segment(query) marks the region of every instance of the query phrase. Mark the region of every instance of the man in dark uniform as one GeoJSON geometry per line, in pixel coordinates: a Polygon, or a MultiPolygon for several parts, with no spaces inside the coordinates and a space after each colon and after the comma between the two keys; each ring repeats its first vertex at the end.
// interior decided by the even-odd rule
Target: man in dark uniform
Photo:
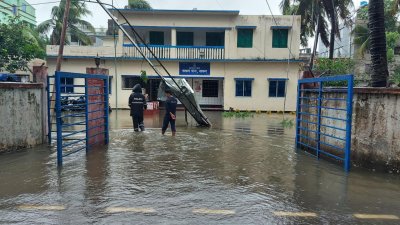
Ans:
{"type": "Polygon", "coordinates": [[[147,105],[145,97],[142,93],[142,89],[140,84],[136,84],[133,88],[132,93],[129,98],[130,116],[132,117],[134,130],[135,132],[139,132],[139,127],[141,131],[144,131],[143,116],[144,110],[147,109],[147,105]]]}
{"type": "Polygon", "coordinates": [[[171,125],[172,136],[175,136],[176,132],[175,122],[176,120],[176,113],[177,99],[172,96],[172,92],[171,91],[167,89],[165,92],[165,94],[167,98],[165,104],[166,113],[164,118],[162,130],[162,134],[164,135],[167,129],[169,124],[171,125]]]}

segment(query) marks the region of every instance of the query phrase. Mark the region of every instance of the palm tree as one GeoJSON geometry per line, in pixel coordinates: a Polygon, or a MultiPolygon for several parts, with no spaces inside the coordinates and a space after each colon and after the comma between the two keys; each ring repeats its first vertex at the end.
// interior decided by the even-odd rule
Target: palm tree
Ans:
{"type": "MultiPolygon", "coordinates": [[[[88,45],[92,44],[92,40],[83,30],[95,33],[94,27],[88,22],[80,18],[89,15],[91,15],[91,13],[87,8],[85,3],[79,0],[72,0],[69,14],[67,31],[71,36],[72,38],[76,39],[84,45],[88,45]]],[[[64,11],[66,2],[66,0],[61,0],[59,6],[52,7],[51,19],[45,21],[38,25],[37,29],[39,33],[47,35],[51,32],[50,37],[50,44],[55,45],[60,45],[60,38],[63,20],[64,11]]],[[[66,40],[66,44],[68,44],[68,40],[66,40]]]]}
{"type": "Polygon", "coordinates": [[[152,9],[151,5],[145,0],[129,0],[128,4],[129,6],[129,8],[136,9],[143,9],[147,10],[152,9]]]}
{"type": "Polygon", "coordinates": [[[358,48],[358,52],[357,52],[363,59],[365,54],[370,47],[370,31],[368,27],[366,26],[360,25],[356,25],[354,29],[352,31],[352,35],[354,36],[354,40],[353,41],[355,45],[359,46],[358,48]]]}
{"type": "MultiPolygon", "coordinates": [[[[370,45],[370,30],[367,25],[368,19],[368,5],[365,5],[357,10],[357,20],[366,21],[361,23],[358,23],[352,31],[352,35],[354,36],[354,44],[359,45],[358,52],[363,59],[365,52],[369,51],[370,45]]],[[[388,32],[399,32],[399,27],[397,26],[398,12],[393,14],[394,10],[398,10],[397,5],[398,7],[398,1],[400,2],[400,0],[388,0],[384,0],[384,5],[385,27],[386,35],[388,35],[388,32]]]]}
{"type": "Polygon", "coordinates": [[[339,21],[343,21],[347,23],[349,15],[351,14],[350,9],[353,5],[352,0],[283,0],[280,4],[283,15],[301,15],[301,43],[304,47],[308,45],[307,40],[315,35],[317,31],[317,38],[321,38],[322,43],[326,46],[330,46],[330,56],[333,57],[334,43],[335,36],[340,39],[339,21]],[[330,23],[331,28],[328,27],[330,23]]]}
{"type": "Polygon", "coordinates": [[[368,13],[369,21],[368,23],[370,31],[370,45],[371,63],[372,61],[371,70],[371,81],[372,81],[371,85],[374,87],[386,87],[389,73],[388,74],[387,55],[386,43],[385,28],[384,1],[382,0],[370,0],[369,3],[368,13]]]}

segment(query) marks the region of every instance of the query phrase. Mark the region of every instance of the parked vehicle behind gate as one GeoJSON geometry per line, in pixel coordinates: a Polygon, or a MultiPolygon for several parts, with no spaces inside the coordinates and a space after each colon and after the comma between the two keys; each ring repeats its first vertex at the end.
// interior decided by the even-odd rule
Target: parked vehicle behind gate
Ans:
{"type": "Polygon", "coordinates": [[[0,82],[21,82],[21,78],[14,74],[6,73],[0,73],[0,82]]]}

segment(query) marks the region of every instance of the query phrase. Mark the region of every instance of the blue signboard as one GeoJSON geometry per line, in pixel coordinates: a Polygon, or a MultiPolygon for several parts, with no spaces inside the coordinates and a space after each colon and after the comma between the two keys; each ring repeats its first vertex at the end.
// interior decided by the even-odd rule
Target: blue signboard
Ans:
{"type": "Polygon", "coordinates": [[[180,62],[179,65],[179,71],[180,75],[210,75],[210,63],[202,62],[180,62]]]}

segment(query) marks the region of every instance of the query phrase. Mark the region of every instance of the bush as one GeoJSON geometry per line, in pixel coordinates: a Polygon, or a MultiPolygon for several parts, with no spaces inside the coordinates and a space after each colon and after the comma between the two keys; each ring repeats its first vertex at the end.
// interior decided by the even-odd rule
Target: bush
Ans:
{"type": "MultiPolygon", "coordinates": [[[[318,59],[315,65],[315,69],[320,75],[321,76],[331,76],[349,74],[353,74],[354,72],[355,63],[354,60],[347,58],[330,59],[326,58],[321,58],[319,59],[318,59]]],[[[325,86],[340,87],[347,86],[347,84],[344,80],[343,82],[328,82],[324,83],[325,86]]]]}
{"type": "Polygon", "coordinates": [[[8,23],[0,23],[0,71],[7,71],[13,73],[18,70],[27,70],[27,65],[29,61],[35,58],[44,58],[45,54],[45,50],[41,47],[41,43],[38,40],[36,35],[26,24],[21,21],[17,18],[10,18],[8,23]]]}
{"type": "Polygon", "coordinates": [[[395,84],[400,87],[400,66],[397,66],[394,71],[391,78],[390,77],[390,81],[394,83],[395,84]]]}
{"type": "Polygon", "coordinates": [[[233,117],[237,118],[241,118],[254,117],[254,113],[253,112],[245,111],[226,111],[228,112],[224,112],[223,115],[226,118],[233,118],[233,117]]]}

